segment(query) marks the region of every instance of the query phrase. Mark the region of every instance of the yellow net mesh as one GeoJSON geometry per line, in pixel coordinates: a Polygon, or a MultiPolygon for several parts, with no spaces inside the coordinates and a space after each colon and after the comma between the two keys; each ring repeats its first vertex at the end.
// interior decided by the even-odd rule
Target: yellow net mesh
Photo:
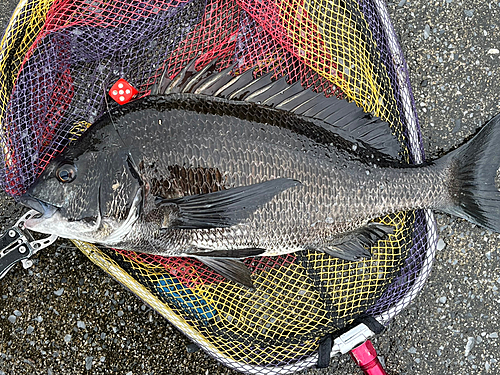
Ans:
{"type": "Polygon", "coordinates": [[[28,51],[33,44],[39,32],[44,25],[47,13],[55,0],[45,0],[23,6],[18,6],[2,39],[1,44],[2,57],[0,60],[0,119],[2,119],[16,79],[20,68],[28,51]]]}

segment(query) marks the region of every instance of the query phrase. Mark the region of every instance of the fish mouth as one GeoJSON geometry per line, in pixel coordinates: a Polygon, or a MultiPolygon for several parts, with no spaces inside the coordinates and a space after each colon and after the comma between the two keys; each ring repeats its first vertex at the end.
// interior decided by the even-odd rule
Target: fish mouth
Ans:
{"type": "Polygon", "coordinates": [[[58,209],[58,207],[48,203],[42,201],[29,195],[30,194],[25,194],[19,198],[19,202],[24,205],[40,213],[45,218],[51,217],[58,209]]]}

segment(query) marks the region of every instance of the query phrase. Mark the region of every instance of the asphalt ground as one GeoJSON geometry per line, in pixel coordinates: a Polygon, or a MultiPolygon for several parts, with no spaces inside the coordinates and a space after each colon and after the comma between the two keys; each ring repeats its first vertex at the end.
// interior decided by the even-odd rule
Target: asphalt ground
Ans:
{"type": "MultiPolygon", "coordinates": [[[[0,374],[235,374],[200,351],[189,353],[187,348],[190,342],[163,318],[101,271],[69,243],[61,241],[33,257],[35,264],[29,271],[17,266],[0,283],[0,374]]],[[[423,290],[410,306],[395,318],[386,332],[373,341],[390,374],[500,374],[500,332],[498,308],[500,304],[500,236],[461,220],[442,214],[437,214],[440,243],[432,273],[423,290]]],[[[418,0],[410,1],[402,0],[388,3],[388,8],[408,63],[421,126],[427,158],[436,158],[446,151],[460,144],[500,110],[500,1],[418,0]]],[[[357,374],[361,373],[347,356],[332,359],[330,369],[308,370],[301,374],[357,374]]],[[[4,229],[21,214],[21,209],[3,194],[0,198],[0,230],[4,229]]],[[[16,1],[0,2],[0,25],[4,30],[16,1]]]]}

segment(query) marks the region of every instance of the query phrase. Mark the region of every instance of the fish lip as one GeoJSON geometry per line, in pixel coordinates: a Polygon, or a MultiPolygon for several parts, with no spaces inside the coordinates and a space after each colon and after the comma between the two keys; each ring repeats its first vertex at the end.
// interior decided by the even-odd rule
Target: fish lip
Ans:
{"type": "Polygon", "coordinates": [[[40,213],[45,218],[51,217],[58,209],[58,207],[33,197],[28,194],[25,194],[19,198],[19,202],[24,205],[40,213]]]}

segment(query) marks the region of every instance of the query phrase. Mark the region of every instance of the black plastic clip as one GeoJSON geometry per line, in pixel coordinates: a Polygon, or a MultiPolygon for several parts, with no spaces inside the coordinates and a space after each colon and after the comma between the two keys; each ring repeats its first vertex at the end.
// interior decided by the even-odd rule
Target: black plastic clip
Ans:
{"type": "Polygon", "coordinates": [[[47,247],[56,241],[58,237],[54,235],[38,240],[34,240],[31,234],[25,228],[24,223],[29,219],[40,214],[34,210],[30,210],[17,221],[15,225],[8,229],[0,238],[0,279],[4,277],[11,268],[18,262],[22,262],[23,267],[26,269],[32,266],[32,262],[29,258],[31,257],[40,250],[47,247]]]}

